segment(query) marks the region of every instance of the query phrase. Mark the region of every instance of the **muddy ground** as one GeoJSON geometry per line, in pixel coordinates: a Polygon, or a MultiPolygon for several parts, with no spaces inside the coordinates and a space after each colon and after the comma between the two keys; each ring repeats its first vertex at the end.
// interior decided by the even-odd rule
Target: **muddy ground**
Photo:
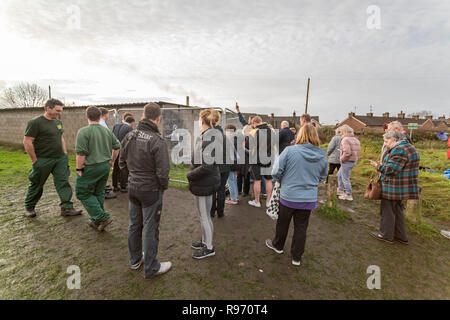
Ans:
{"type": "MultiPolygon", "coordinates": [[[[88,227],[86,212],[83,216],[64,218],[59,216],[58,198],[49,178],[42,200],[37,206],[38,216],[34,220],[23,217],[23,202],[26,186],[25,179],[12,188],[3,187],[0,208],[0,299],[450,299],[450,241],[442,237],[428,239],[410,232],[410,245],[382,243],[370,237],[367,232],[377,230],[379,216],[376,202],[362,201],[362,194],[354,194],[357,201],[343,206],[352,218],[344,223],[333,222],[315,211],[311,216],[305,253],[301,267],[291,266],[290,251],[292,228],[283,255],[277,255],[266,247],[264,241],[274,235],[275,222],[266,215],[265,210],[247,206],[245,197],[238,206],[227,206],[224,219],[214,218],[216,256],[200,261],[191,258],[190,242],[200,239],[200,226],[192,195],[185,189],[170,188],[165,194],[160,229],[159,259],[173,261],[173,268],[168,274],[144,280],[142,271],[130,271],[128,264],[127,237],[128,214],[126,194],[119,194],[117,199],[107,200],[105,205],[115,221],[101,234],[88,227]],[[381,268],[381,290],[369,290],[366,285],[367,267],[375,264],[381,268]],[[66,285],[67,269],[72,264],[81,268],[81,290],[69,290],[66,285]]],[[[324,190],[321,185],[322,200],[324,190]]],[[[75,201],[77,208],[82,206],[75,201]]]]}

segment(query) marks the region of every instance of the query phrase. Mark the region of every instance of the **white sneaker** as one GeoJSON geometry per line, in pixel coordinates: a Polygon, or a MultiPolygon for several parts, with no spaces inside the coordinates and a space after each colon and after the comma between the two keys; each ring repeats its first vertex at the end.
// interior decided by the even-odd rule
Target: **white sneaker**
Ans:
{"type": "Polygon", "coordinates": [[[144,253],[142,253],[142,257],[141,260],[137,263],[130,266],[131,269],[134,270],[138,270],[143,263],[144,261],[144,253]]]}
{"type": "Polygon", "coordinates": [[[292,264],[295,266],[300,266],[301,265],[301,261],[298,261],[292,260],[292,264]]]}
{"type": "Polygon", "coordinates": [[[450,239],[450,231],[442,230],[440,231],[442,232],[440,232],[442,236],[446,237],[446,238],[450,239]]]}
{"type": "Polygon", "coordinates": [[[344,200],[353,201],[353,199],[352,195],[342,194],[344,195],[341,195],[340,194],[339,199],[344,200]]]}
{"type": "Polygon", "coordinates": [[[260,208],[261,206],[260,202],[256,202],[255,200],[250,200],[252,201],[248,201],[248,204],[255,207],[260,208]]]}
{"type": "Polygon", "coordinates": [[[344,191],[339,189],[338,187],[337,190],[337,194],[338,196],[343,195],[346,193],[344,191]]]}
{"type": "Polygon", "coordinates": [[[169,261],[170,262],[163,262],[160,264],[160,268],[158,272],[155,273],[155,275],[159,275],[163,274],[167,272],[171,269],[172,265],[173,264],[169,261]]]}
{"type": "Polygon", "coordinates": [[[266,207],[269,207],[270,206],[270,202],[266,202],[266,207]]]}

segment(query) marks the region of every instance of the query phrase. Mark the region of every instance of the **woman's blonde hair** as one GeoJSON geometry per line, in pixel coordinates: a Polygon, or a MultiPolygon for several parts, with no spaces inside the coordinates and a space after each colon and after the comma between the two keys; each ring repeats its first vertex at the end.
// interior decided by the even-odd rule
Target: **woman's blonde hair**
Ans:
{"type": "Polygon", "coordinates": [[[207,126],[211,127],[215,127],[220,121],[221,116],[219,112],[217,110],[213,109],[205,109],[207,110],[202,110],[200,113],[200,117],[207,126]]]}
{"type": "Polygon", "coordinates": [[[320,145],[320,140],[316,129],[313,125],[308,123],[308,124],[303,125],[300,129],[296,140],[296,144],[306,144],[310,143],[315,146],[319,147],[320,145]]]}
{"type": "Polygon", "coordinates": [[[346,135],[348,133],[354,133],[354,131],[350,126],[346,125],[343,125],[338,128],[340,131],[342,136],[346,135]]]}

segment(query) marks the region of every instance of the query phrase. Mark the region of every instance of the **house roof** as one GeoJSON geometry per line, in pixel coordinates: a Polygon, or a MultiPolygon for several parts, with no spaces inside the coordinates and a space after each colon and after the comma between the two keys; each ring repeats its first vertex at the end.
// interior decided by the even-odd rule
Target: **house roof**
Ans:
{"type": "Polygon", "coordinates": [[[447,120],[439,119],[423,119],[425,118],[420,119],[408,118],[388,117],[378,116],[356,115],[352,115],[353,118],[361,122],[369,127],[382,127],[385,122],[389,122],[398,121],[402,123],[402,125],[406,126],[410,123],[416,123],[421,126],[425,124],[429,120],[431,121],[434,127],[438,127],[442,123],[447,126],[448,126],[447,120]]]}
{"type": "Polygon", "coordinates": [[[410,123],[417,123],[421,125],[428,119],[420,119],[406,118],[390,117],[374,116],[370,116],[354,115],[353,117],[369,126],[381,126],[387,121],[391,122],[396,121],[398,121],[402,123],[402,125],[406,125],[410,123]]]}

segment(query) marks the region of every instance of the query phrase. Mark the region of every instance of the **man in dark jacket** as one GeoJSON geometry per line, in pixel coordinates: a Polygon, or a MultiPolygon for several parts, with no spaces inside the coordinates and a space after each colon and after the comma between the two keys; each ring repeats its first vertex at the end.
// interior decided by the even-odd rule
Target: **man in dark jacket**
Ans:
{"type": "Polygon", "coordinates": [[[159,241],[159,223],[162,210],[163,193],[168,187],[170,164],[167,144],[161,136],[158,129],[158,125],[161,119],[161,109],[157,103],[149,103],[144,108],[143,119],[139,122],[137,129],[128,134],[122,142],[119,164],[121,169],[127,167],[129,171],[129,182],[128,189],[130,222],[128,232],[128,243],[131,269],[136,270],[144,263],[144,277],[146,278],[167,272],[172,266],[171,262],[159,262],[156,258],[159,241]],[[142,252],[142,241],[145,245],[142,252]]]}
{"type": "Polygon", "coordinates": [[[282,121],[281,125],[281,129],[279,133],[279,150],[280,148],[279,154],[281,154],[285,148],[293,144],[293,143],[295,139],[295,134],[290,130],[288,121],[282,121]]]}
{"type": "Polygon", "coordinates": [[[214,217],[216,212],[219,218],[222,218],[224,215],[225,202],[226,194],[226,190],[225,186],[227,182],[230,173],[231,167],[233,161],[231,155],[227,154],[226,145],[228,143],[233,144],[225,135],[221,126],[217,126],[213,129],[219,130],[222,137],[223,153],[223,160],[221,164],[218,164],[219,169],[221,178],[220,188],[213,194],[213,199],[211,211],[211,217],[214,217]]]}
{"type": "MultiPolygon", "coordinates": [[[[116,192],[120,190],[123,194],[127,192],[128,175],[128,170],[126,167],[122,170],[120,169],[119,164],[119,156],[115,161],[112,175],[113,191],[116,192]],[[120,182],[120,188],[118,187],[120,182]]],[[[131,116],[128,116],[122,123],[114,125],[113,130],[114,135],[118,138],[119,141],[123,141],[124,137],[130,132],[132,131],[135,123],[135,119],[131,116]]]]}
{"type": "Polygon", "coordinates": [[[266,183],[267,205],[270,199],[272,190],[272,176],[262,174],[262,170],[271,167],[272,163],[272,147],[271,130],[267,123],[263,123],[261,118],[258,115],[252,118],[252,125],[254,128],[249,135],[250,145],[250,158],[251,174],[254,181],[254,192],[255,200],[247,202],[252,206],[261,207],[259,199],[261,191],[261,181],[263,177],[266,183]],[[266,159],[262,159],[262,156],[270,158],[267,162],[266,159]]]}

